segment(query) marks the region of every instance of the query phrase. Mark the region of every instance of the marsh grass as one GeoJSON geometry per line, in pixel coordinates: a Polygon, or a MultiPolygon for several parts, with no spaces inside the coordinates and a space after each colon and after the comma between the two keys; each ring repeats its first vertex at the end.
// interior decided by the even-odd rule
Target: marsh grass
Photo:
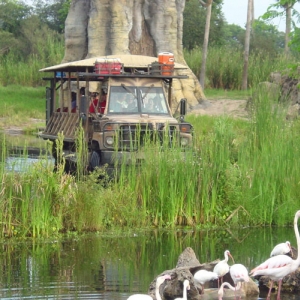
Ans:
{"type": "MultiPolygon", "coordinates": [[[[0,223],[2,227],[2,236],[49,236],[64,232],[104,231],[109,228],[133,228],[191,226],[202,228],[260,225],[281,225],[290,223],[291,217],[298,208],[300,159],[299,154],[300,143],[299,132],[300,124],[298,120],[286,121],[286,106],[278,103],[277,98],[270,98],[267,93],[262,92],[257,94],[253,101],[252,118],[248,120],[238,120],[225,116],[215,117],[189,115],[186,119],[194,125],[195,132],[194,147],[184,152],[177,148],[170,148],[168,144],[151,144],[146,141],[143,150],[144,159],[135,152],[131,159],[132,164],[124,160],[115,178],[108,180],[105,167],[98,169],[92,173],[86,173],[82,166],[79,176],[63,173],[65,161],[62,157],[62,136],[58,141],[58,170],[53,173],[53,165],[37,163],[32,166],[29,172],[15,173],[6,171],[4,165],[7,154],[6,139],[2,141],[2,151],[0,205],[0,223]]],[[[78,152],[85,152],[83,138],[79,132],[78,152]]]]}
{"type": "Polygon", "coordinates": [[[29,56],[26,60],[21,60],[19,56],[14,53],[14,51],[10,51],[7,55],[1,56],[0,61],[0,85],[3,86],[11,85],[38,86],[44,85],[42,78],[46,75],[43,73],[39,72],[40,69],[60,63],[63,57],[64,51],[64,42],[62,36],[49,30],[44,35],[43,41],[37,45],[35,52],[29,56]]]}
{"type": "MultiPolygon", "coordinates": [[[[243,50],[238,48],[228,47],[211,47],[208,51],[206,70],[205,88],[228,90],[240,90],[242,85],[243,59],[243,50]]],[[[279,71],[284,71],[290,66],[297,63],[293,58],[286,58],[284,55],[272,56],[267,53],[258,52],[256,53],[250,53],[249,59],[248,78],[248,86],[250,89],[256,86],[260,82],[265,81],[269,81],[269,77],[272,72],[279,71]]],[[[188,65],[192,70],[195,75],[199,78],[201,66],[202,50],[198,48],[196,48],[190,51],[184,50],[184,57],[188,65]]]]}
{"type": "Polygon", "coordinates": [[[0,111],[0,127],[4,128],[9,126],[16,127],[21,127],[24,132],[37,132],[38,128],[45,126],[45,104],[45,88],[43,87],[38,88],[19,86],[21,85],[11,85],[4,87],[0,87],[0,96],[2,107],[0,111]],[[40,122],[33,122],[29,119],[40,119],[40,122]]]}
{"type": "MultiPolygon", "coordinates": [[[[131,158],[131,165],[126,159],[116,171],[117,176],[108,180],[105,166],[92,173],[87,173],[85,168],[87,156],[82,129],[77,132],[78,173],[73,175],[64,172],[66,162],[62,154],[63,135],[57,141],[58,164],[55,173],[49,157],[45,155],[41,161],[31,166],[27,172],[10,172],[6,170],[5,163],[8,156],[8,148],[14,144],[3,136],[1,146],[1,157],[0,220],[2,237],[51,236],[66,232],[104,231],[109,228],[132,228],[190,226],[204,228],[261,225],[279,225],[288,224],[298,207],[300,158],[299,120],[286,120],[287,103],[279,103],[277,97],[260,89],[253,97],[251,108],[251,116],[249,120],[234,119],[226,116],[216,117],[189,115],[185,118],[194,125],[194,146],[184,152],[175,147],[169,147],[168,139],[164,137],[165,144],[150,143],[150,138],[145,138],[142,153],[134,152],[131,158]]],[[[30,88],[30,92],[34,93],[42,91],[30,88]]],[[[7,105],[14,105],[9,100],[7,105]]]]}

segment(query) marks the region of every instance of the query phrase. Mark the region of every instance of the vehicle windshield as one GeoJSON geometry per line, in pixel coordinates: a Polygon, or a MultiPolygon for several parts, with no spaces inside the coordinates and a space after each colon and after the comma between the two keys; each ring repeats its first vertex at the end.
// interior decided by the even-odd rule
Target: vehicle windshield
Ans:
{"type": "Polygon", "coordinates": [[[163,91],[162,87],[156,87],[152,86],[146,87],[141,87],[127,86],[123,85],[121,86],[111,86],[110,91],[108,110],[108,113],[128,113],[161,114],[169,114],[166,100],[163,91]]]}

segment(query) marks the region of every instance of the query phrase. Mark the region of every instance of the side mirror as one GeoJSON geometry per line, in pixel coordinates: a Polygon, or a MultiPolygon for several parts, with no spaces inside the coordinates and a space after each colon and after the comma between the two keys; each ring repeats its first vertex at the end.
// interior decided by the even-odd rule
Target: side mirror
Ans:
{"type": "Polygon", "coordinates": [[[182,117],[186,115],[186,99],[184,98],[183,97],[180,101],[180,116],[182,117]]]}

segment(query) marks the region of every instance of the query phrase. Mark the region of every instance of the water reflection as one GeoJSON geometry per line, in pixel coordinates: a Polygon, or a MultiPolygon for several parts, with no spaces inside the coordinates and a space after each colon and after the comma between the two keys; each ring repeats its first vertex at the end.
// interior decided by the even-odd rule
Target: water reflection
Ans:
{"type": "MultiPolygon", "coordinates": [[[[242,263],[250,270],[268,258],[271,250],[276,244],[289,240],[293,246],[296,246],[293,227],[277,228],[268,227],[261,229],[254,228],[208,231],[185,229],[144,232],[136,232],[129,234],[115,234],[104,237],[95,234],[79,237],[75,236],[64,239],[54,240],[33,240],[28,241],[6,240],[1,242],[0,261],[0,299],[83,299],[124,300],[132,293],[147,293],[148,288],[153,279],[164,270],[173,269],[176,265],[179,256],[186,247],[193,248],[200,262],[209,262],[223,257],[224,250],[229,249],[233,255],[236,263],[242,263]]],[[[20,171],[38,161],[36,157],[24,157],[10,155],[6,161],[7,170],[20,171]]],[[[34,139],[24,143],[22,139],[19,144],[41,149],[46,146],[36,146],[42,140],[34,139]]],[[[300,295],[283,295],[281,299],[286,300],[291,299],[300,300],[300,295]]],[[[15,137],[8,145],[16,145],[15,137]]],[[[1,148],[2,142],[0,142],[0,154],[3,150],[1,148]]],[[[257,298],[247,298],[247,300],[256,300],[257,298]]],[[[262,300],[267,294],[261,294],[262,300]]],[[[204,299],[210,300],[209,294],[204,299]]],[[[276,295],[272,295],[272,299],[276,299],[276,295]]]]}
{"type": "MultiPolygon", "coordinates": [[[[243,264],[250,269],[263,261],[268,257],[273,246],[280,242],[288,240],[295,246],[294,232],[292,228],[279,228],[251,229],[250,228],[228,231],[199,231],[187,230],[165,231],[137,232],[130,234],[117,234],[105,237],[94,234],[79,237],[75,236],[61,240],[43,240],[26,241],[6,240],[1,242],[0,263],[1,268],[0,279],[1,284],[0,289],[1,299],[90,299],[94,298],[108,300],[114,299],[118,300],[125,299],[132,293],[146,293],[151,282],[156,276],[165,270],[174,268],[181,253],[186,247],[192,247],[201,263],[223,257],[224,249],[229,249],[237,262],[243,264]]],[[[294,299],[300,300],[300,295],[283,295],[281,300],[294,299]]]]}
{"type": "Polygon", "coordinates": [[[54,160],[51,155],[49,146],[47,142],[34,136],[21,134],[15,135],[5,135],[0,133],[0,156],[5,166],[5,171],[22,172],[29,172],[37,163],[43,165],[46,169],[49,165],[54,166],[54,160]]]}

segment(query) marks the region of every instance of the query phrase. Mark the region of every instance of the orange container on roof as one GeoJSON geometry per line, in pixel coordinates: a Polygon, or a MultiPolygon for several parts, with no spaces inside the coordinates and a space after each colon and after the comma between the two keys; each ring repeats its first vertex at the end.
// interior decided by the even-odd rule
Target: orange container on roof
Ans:
{"type": "Polygon", "coordinates": [[[174,70],[174,62],[175,62],[174,58],[174,54],[169,52],[162,52],[158,54],[158,62],[162,65],[161,68],[161,74],[164,75],[172,75],[172,74],[174,70]]]}

